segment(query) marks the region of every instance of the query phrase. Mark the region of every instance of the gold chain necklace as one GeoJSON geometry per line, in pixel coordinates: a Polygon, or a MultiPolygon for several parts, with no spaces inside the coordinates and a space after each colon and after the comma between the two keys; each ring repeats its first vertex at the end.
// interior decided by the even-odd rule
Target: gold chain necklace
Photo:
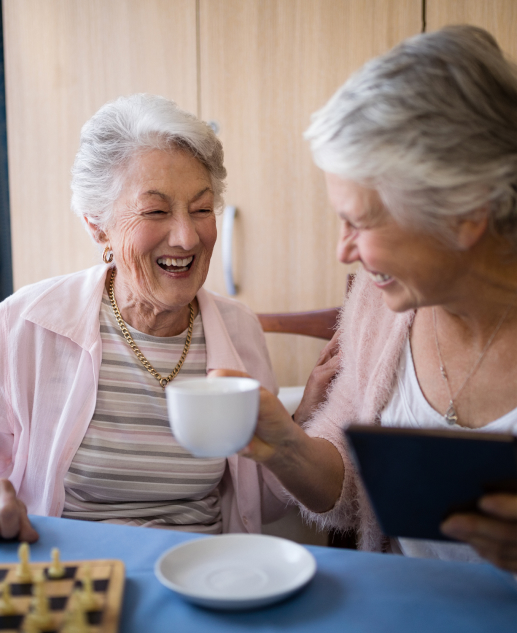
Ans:
{"type": "Polygon", "coordinates": [[[142,353],[134,341],[121,315],[115,299],[114,290],[114,281],[116,274],[116,268],[113,268],[109,286],[109,297],[116,319],[125,339],[136,356],[151,375],[156,378],[163,388],[177,376],[184,362],[190,347],[194,321],[194,309],[192,303],[189,303],[190,314],[189,323],[186,340],[181,357],[174,369],[167,377],[162,377],[152,366],[142,353]]]}

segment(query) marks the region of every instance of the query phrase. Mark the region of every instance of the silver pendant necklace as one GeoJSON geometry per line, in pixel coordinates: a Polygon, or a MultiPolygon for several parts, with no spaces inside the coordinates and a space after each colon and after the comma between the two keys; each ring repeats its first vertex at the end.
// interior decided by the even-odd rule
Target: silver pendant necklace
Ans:
{"type": "Polygon", "coordinates": [[[443,416],[446,422],[452,426],[458,422],[458,415],[455,406],[455,401],[469,380],[478,368],[480,364],[507,316],[510,310],[509,305],[501,317],[495,328],[471,369],[453,396],[447,373],[440,349],[437,332],[436,316],[435,307],[432,308],[435,341],[440,365],[440,372],[447,386],[450,400],[448,408],[443,416]]]}

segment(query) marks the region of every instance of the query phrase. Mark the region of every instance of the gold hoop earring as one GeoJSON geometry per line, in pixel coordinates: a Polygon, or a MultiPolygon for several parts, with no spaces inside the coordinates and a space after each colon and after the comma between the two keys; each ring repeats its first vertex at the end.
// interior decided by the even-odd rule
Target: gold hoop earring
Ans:
{"type": "Polygon", "coordinates": [[[113,261],[114,257],[113,253],[109,244],[107,244],[103,252],[102,258],[104,262],[104,263],[109,264],[113,261]]]}

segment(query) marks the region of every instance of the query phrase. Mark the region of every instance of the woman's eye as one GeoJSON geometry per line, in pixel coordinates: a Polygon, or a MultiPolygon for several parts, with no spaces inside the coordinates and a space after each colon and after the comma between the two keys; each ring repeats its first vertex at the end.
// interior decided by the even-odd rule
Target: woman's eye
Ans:
{"type": "Polygon", "coordinates": [[[193,211],[193,213],[208,214],[212,213],[212,209],[208,208],[204,209],[198,209],[193,211]]]}

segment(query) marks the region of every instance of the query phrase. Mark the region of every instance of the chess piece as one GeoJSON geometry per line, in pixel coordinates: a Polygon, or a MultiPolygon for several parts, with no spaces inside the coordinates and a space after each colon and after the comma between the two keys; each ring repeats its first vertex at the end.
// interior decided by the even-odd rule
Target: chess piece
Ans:
{"type": "Polygon", "coordinates": [[[22,628],[23,633],[40,633],[40,630],[41,631],[39,627],[32,617],[32,613],[29,613],[24,619],[23,626],[23,630],[22,628]]]}
{"type": "Polygon", "coordinates": [[[79,591],[75,590],[71,599],[71,607],[67,614],[66,621],[64,627],[61,629],[62,633],[88,633],[89,628],[84,608],[81,600],[79,591]]]}
{"type": "Polygon", "coordinates": [[[32,582],[32,574],[29,562],[30,555],[28,543],[24,542],[18,547],[18,554],[20,562],[17,568],[16,573],[17,577],[21,583],[28,583],[32,582]]]}
{"type": "Polygon", "coordinates": [[[11,594],[10,586],[6,581],[2,587],[2,594],[0,600],[0,616],[7,616],[16,614],[17,612],[16,608],[12,599],[11,594]]]}
{"type": "Polygon", "coordinates": [[[98,607],[98,601],[93,589],[93,582],[91,576],[91,569],[89,565],[85,565],[83,569],[82,586],[82,590],[79,595],[82,607],[87,612],[96,610],[98,607]]]}
{"type": "Polygon", "coordinates": [[[53,548],[51,552],[52,562],[51,566],[48,568],[47,573],[48,577],[54,579],[59,579],[65,577],[65,569],[60,561],[59,552],[59,548],[53,548]]]}
{"type": "Polygon", "coordinates": [[[34,579],[33,590],[32,610],[30,613],[30,618],[37,626],[39,631],[49,631],[55,628],[52,616],[50,612],[49,603],[48,599],[45,593],[44,582],[44,578],[42,574],[40,574],[34,579]]]}

